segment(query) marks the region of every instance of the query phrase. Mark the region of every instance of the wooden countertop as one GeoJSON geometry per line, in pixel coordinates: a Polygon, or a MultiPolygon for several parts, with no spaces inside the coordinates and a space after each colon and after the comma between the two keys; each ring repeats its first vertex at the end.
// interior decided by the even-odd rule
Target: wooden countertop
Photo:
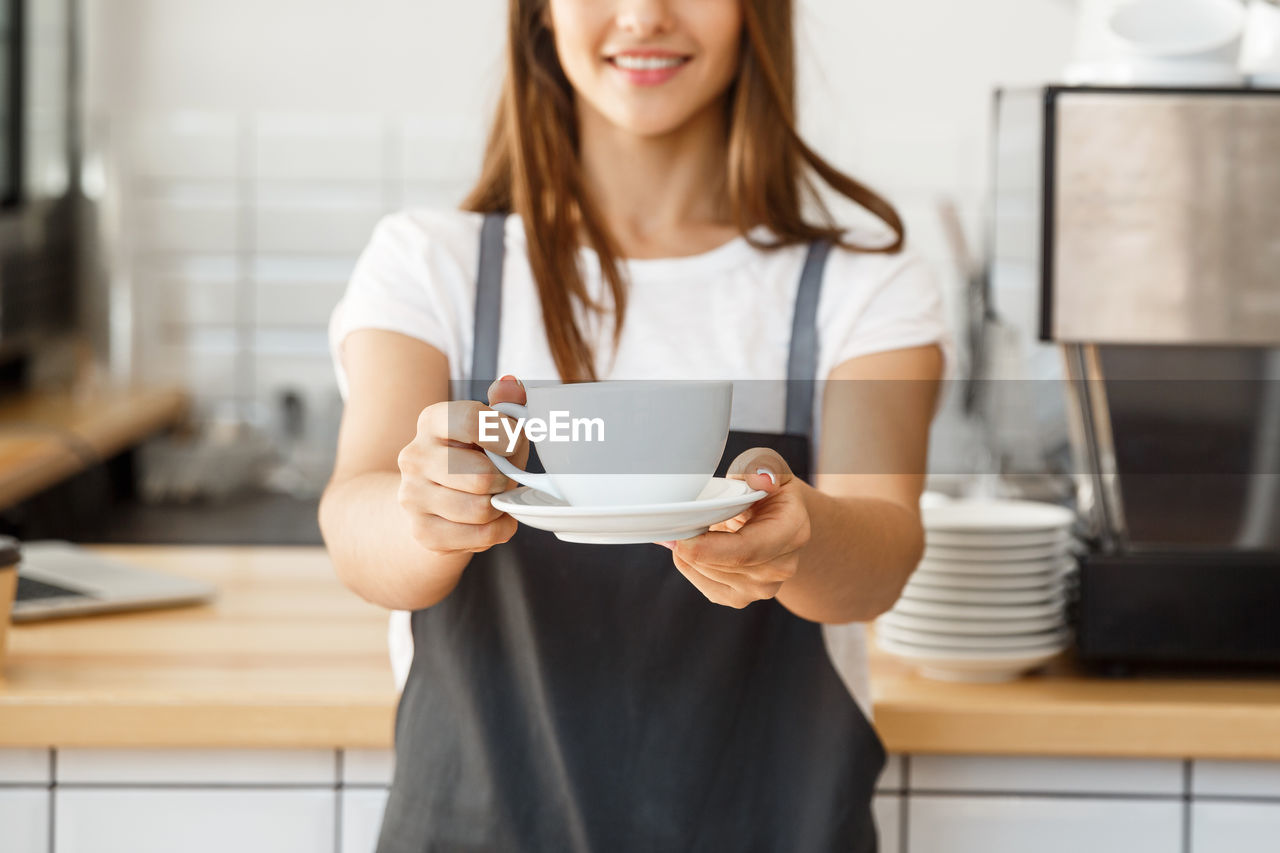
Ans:
{"type": "Polygon", "coordinates": [[[90,392],[26,393],[0,400],[0,508],[11,506],[71,476],[98,459],[106,459],[155,432],[181,422],[188,414],[189,396],[180,389],[131,387],[127,388],[105,388],[90,392]]]}
{"type": "MultiPolygon", "coordinates": [[[[313,548],[236,548],[108,546],[97,550],[137,564],[213,581],[222,593],[213,605],[13,626],[0,686],[0,746],[388,747],[391,743],[395,696],[386,653],[386,613],[340,587],[322,550],[313,548]]],[[[1107,680],[1083,675],[1062,659],[1043,675],[999,685],[959,685],[923,680],[897,662],[873,652],[872,669],[877,728],[892,752],[1280,759],[1280,680],[1184,679],[1107,680]]]]}

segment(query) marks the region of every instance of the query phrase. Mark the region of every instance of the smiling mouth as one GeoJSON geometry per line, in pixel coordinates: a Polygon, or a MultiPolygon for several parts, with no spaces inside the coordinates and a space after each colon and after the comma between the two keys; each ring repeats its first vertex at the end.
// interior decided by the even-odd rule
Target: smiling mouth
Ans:
{"type": "Polygon", "coordinates": [[[606,61],[612,65],[624,71],[644,72],[667,71],[680,67],[690,61],[692,57],[673,55],[651,55],[620,54],[606,57],[606,61]]]}

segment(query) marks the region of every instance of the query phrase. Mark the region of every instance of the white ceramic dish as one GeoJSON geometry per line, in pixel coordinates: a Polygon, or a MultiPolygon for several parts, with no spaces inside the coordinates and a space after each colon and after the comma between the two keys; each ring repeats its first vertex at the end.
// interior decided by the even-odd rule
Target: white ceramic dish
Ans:
{"type": "Polygon", "coordinates": [[[1010,681],[1024,673],[1034,670],[1058,655],[1066,646],[1066,642],[1053,644],[1038,648],[1008,650],[1000,653],[991,652],[978,656],[962,651],[948,651],[923,648],[877,636],[876,642],[883,651],[914,665],[924,677],[937,680],[959,682],[992,683],[1010,681]]]}
{"type": "Polygon", "coordinates": [[[954,573],[930,569],[922,566],[915,571],[911,579],[911,584],[947,589],[970,590],[984,591],[989,590],[1047,590],[1057,584],[1062,576],[1061,572],[1054,570],[1023,574],[1001,575],[983,575],[968,573],[954,573]]]}
{"type": "Polygon", "coordinates": [[[1058,629],[1065,626],[1065,616],[1061,614],[1027,619],[993,619],[985,620],[955,619],[915,616],[895,611],[891,611],[879,618],[886,623],[896,627],[935,633],[951,633],[965,635],[988,636],[1034,633],[1058,629]]]}
{"type": "Polygon", "coordinates": [[[1034,531],[1025,533],[968,531],[942,531],[926,530],[925,537],[927,545],[955,548],[1003,549],[1017,547],[1050,547],[1055,546],[1068,547],[1070,540],[1069,534],[1066,530],[1046,531],[1034,531]]]}
{"type": "Polygon", "coordinates": [[[875,635],[924,648],[946,651],[964,650],[979,655],[985,652],[997,653],[1014,649],[1041,648],[1066,642],[1071,634],[1069,629],[1063,628],[1040,632],[1014,635],[994,636],[979,636],[948,634],[913,630],[877,622],[875,629],[875,635]]]}
{"type": "Polygon", "coordinates": [[[1060,571],[1071,562],[1069,558],[1062,554],[1022,561],[976,560],[960,560],[941,558],[929,555],[926,550],[926,558],[919,563],[919,568],[927,571],[949,574],[962,574],[996,576],[1008,576],[1024,574],[1041,574],[1054,571],[1060,571]]]}
{"type": "Polygon", "coordinates": [[[1058,543],[1045,546],[997,548],[960,548],[926,544],[923,560],[934,561],[986,563],[1012,563],[1048,560],[1059,558],[1069,552],[1068,539],[1058,543]]]}
{"type": "Polygon", "coordinates": [[[1064,584],[1058,579],[1045,586],[1025,589],[969,589],[921,584],[913,580],[906,585],[903,594],[904,599],[942,603],[980,605],[1019,605],[1048,603],[1062,600],[1064,593],[1064,584]]]}
{"type": "Polygon", "coordinates": [[[987,533],[1000,532],[1019,533],[1068,530],[1076,518],[1070,510],[1051,504],[1027,501],[987,500],[961,500],[921,509],[924,527],[929,531],[974,532],[987,533]]]}
{"type": "Polygon", "coordinates": [[[686,539],[704,533],[713,524],[733,517],[768,493],[751,489],[740,479],[713,478],[695,501],[640,506],[576,507],[528,487],[523,487],[492,497],[491,502],[495,508],[511,514],[520,523],[552,532],[563,541],[593,544],[629,544],[686,539]]]}
{"type": "Polygon", "coordinates": [[[1062,602],[1047,602],[1035,604],[1013,605],[981,605],[933,602],[904,597],[893,606],[893,612],[930,618],[937,617],[947,619],[984,620],[1033,619],[1052,616],[1063,613],[1064,608],[1062,602]]]}

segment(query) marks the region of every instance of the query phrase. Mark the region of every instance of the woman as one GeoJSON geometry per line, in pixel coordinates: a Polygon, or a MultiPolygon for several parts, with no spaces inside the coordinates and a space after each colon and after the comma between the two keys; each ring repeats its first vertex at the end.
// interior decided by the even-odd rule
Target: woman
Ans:
{"type": "MultiPolygon", "coordinates": [[[[777,0],[510,0],[507,79],[479,183],[459,213],[412,211],[388,217],[377,229],[330,324],[335,363],[346,401],[335,471],[321,505],[321,526],[339,576],[355,593],[394,610],[391,641],[403,693],[396,720],[397,766],[378,847],[379,851],[875,850],[870,804],[884,749],[826,653],[821,625],[867,621],[892,606],[923,548],[918,503],[944,336],[936,287],[902,247],[902,226],[890,205],[810,152],[795,134],[791,3],[777,0]],[[516,375],[535,380],[732,378],[788,381],[770,409],[738,416],[722,468],[770,494],[745,514],[697,538],[654,545],[569,545],[494,510],[488,498],[512,487],[479,450],[478,415],[487,403],[526,400],[516,375]],[[874,249],[826,221],[804,217],[813,175],[882,219],[892,236],[874,249]]],[[[866,704],[864,653],[857,632],[849,681],[866,704]]],[[[529,448],[521,444],[511,458],[523,467],[529,448]]]]}

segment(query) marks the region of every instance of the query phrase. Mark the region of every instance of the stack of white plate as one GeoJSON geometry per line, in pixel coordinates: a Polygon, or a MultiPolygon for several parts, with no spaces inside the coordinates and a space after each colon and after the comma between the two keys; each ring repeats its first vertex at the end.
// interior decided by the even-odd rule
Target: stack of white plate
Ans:
{"type": "Polygon", "coordinates": [[[925,677],[954,681],[1005,681],[1036,668],[1063,650],[1070,641],[1066,620],[1066,586],[1076,565],[1071,550],[1072,512],[1050,504],[1021,501],[963,500],[922,507],[926,536],[925,556],[895,607],[876,622],[876,642],[886,652],[915,665],[925,677]]]}

